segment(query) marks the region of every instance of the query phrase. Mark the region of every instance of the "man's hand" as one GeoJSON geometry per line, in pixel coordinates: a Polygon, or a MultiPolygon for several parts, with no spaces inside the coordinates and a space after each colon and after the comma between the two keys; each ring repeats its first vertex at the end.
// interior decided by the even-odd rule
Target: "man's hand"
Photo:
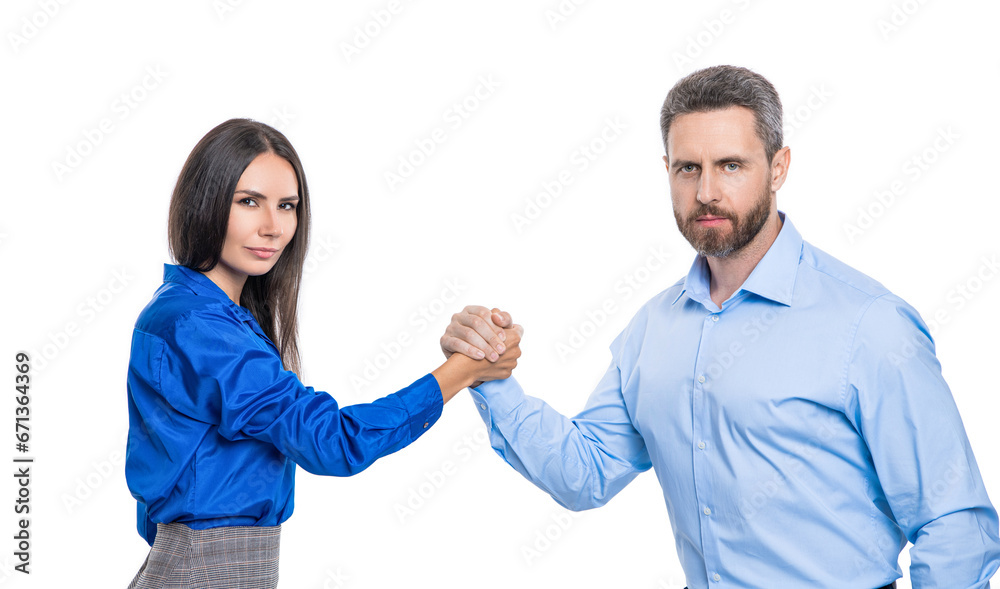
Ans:
{"type": "Polygon", "coordinates": [[[474,360],[467,357],[463,354],[452,354],[441,367],[432,372],[441,390],[444,402],[448,402],[459,391],[467,387],[477,387],[487,381],[504,379],[510,377],[513,370],[516,366],[521,353],[519,346],[521,335],[521,326],[515,326],[504,330],[505,340],[505,351],[496,362],[490,362],[484,359],[474,360]]]}
{"type": "Polygon", "coordinates": [[[505,328],[516,330],[518,335],[518,341],[523,333],[523,327],[513,324],[511,316],[507,313],[495,308],[491,310],[480,306],[466,306],[461,313],[455,314],[440,341],[441,348],[446,358],[457,352],[476,360],[485,358],[495,363],[507,349],[505,328]]]}

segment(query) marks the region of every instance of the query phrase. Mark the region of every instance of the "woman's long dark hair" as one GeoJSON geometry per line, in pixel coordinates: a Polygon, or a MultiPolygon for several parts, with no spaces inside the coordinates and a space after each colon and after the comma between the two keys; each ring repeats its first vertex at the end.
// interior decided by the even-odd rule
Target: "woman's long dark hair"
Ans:
{"type": "Polygon", "coordinates": [[[298,184],[297,229],[272,270],[261,276],[249,276],[243,289],[239,303],[250,311],[265,333],[277,345],[285,369],[299,373],[297,303],[309,232],[309,201],[306,180],[299,157],[287,138],[279,131],[265,124],[247,119],[231,119],[214,128],[200,140],[187,159],[179,176],[171,199],[168,224],[169,250],[178,264],[203,272],[211,270],[219,262],[228,227],[228,220],[237,183],[247,166],[262,153],[272,153],[288,161],[294,169],[298,184]]]}

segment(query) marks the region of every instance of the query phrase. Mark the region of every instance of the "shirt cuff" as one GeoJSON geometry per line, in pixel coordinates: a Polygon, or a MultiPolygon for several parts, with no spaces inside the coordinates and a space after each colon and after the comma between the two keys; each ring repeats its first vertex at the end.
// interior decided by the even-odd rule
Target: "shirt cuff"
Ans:
{"type": "Polygon", "coordinates": [[[522,388],[514,378],[510,377],[506,379],[486,382],[475,388],[470,388],[470,392],[480,416],[489,427],[498,420],[504,419],[522,403],[525,396],[522,388]]]}
{"type": "Polygon", "coordinates": [[[396,396],[401,402],[410,417],[410,430],[411,440],[414,440],[435,424],[442,414],[443,406],[443,397],[437,381],[432,374],[427,374],[409,386],[397,392],[396,396]]]}

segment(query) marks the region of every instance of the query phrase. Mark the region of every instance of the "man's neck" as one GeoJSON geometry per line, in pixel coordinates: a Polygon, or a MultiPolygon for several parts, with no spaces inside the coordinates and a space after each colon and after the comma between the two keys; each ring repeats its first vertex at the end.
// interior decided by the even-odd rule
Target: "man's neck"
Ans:
{"type": "Polygon", "coordinates": [[[755,238],[742,249],[724,258],[706,257],[710,272],[710,295],[713,302],[719,307],[727,300],[741,287],[770,248],[779,233],[782,226],[782,220],[776,211],[755,238]]]}

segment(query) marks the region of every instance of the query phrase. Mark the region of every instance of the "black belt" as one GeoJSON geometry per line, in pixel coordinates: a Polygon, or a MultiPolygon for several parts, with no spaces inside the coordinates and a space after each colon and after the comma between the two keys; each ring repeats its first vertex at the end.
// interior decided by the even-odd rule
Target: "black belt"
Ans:
{"type": "MultiPolygon", "coordinates": [[[[879,589],[896,589],[896,582],[894,581],[890,583],[884,587],[879,587],[879,589]]],[[[687,587],[683,588],[687,589],[687,587]]]]}

